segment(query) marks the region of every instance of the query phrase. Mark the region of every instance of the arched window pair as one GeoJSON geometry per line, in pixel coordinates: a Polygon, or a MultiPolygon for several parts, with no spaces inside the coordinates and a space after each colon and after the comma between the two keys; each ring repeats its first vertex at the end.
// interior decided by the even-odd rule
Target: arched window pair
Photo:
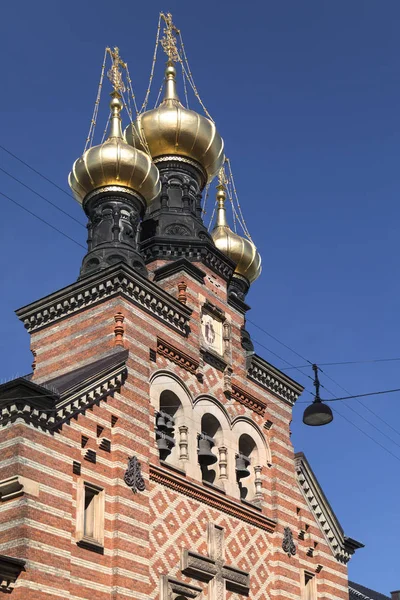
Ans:
{"type": "Polygon", "coordinates": [[[204,395],[193,400],[185,385],[173,373],[161,372],[153,376],[151,387],[151,399],[155,412],[154,422],[156,446],[155,451],[162,462],[179,470],[194,479],[215,487],[228,494],[253,503],[260,503],[262,499],[262,491],[263,469],[271,460],[268,446],[262,433],[251,419],[244,417],[238,417],[232,420],[221,403],[213,397],[204,395]]]}

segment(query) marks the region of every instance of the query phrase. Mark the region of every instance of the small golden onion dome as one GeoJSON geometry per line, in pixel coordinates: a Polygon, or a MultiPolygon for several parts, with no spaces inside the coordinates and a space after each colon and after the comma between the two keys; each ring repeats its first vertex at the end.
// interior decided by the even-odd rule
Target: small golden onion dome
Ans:
{"type": "Polygon", "coordinates": [[[235,263],[236,267],[234,273],[245,278],[251,283],[255,281],[261,273],[261,257],[254,244],[246,238],[240,236],[232,231],[229,226],[226,219],[226,210],[225,206],[226,194],[223,185],[218,185],[217,199],[218,203],[217,221],[215,226],[211,233],[212,238],[217,248],[235,263]]]}
{"type": "Polygon", "coordinates": [[[221,167],[224,161],[224,143],[212,121],[192,110],[185,108],[179,100],[176,90],[176,69],[170,60],[165,71],[165,97],[159,106],[140,115],[135,124],[129,125],[125,131],[125,136],[128,143],[135,147],[143,149],[146,144],[153,159],[165,156],[178,156],[193,160],[200,164],[206,172],[208,181],[212,180],[221,167]]]}
{"type": "Polygon", "coordinates": [[[121,125],[121,118],[120,113],[122,109],[121,95],[116,91],[111,93],[112,99],[110,104],[112,115],[111,113],[110,133],[108,139],[103,143],[86,150],[82,156],[76,160],[69,175],[69,184],[76,199],[82,203],[87,194],[94,190],[105,186],[116,185],[128,188],[138,193],[148,206],[160,192],[161,186],[159,179],[159,171],[152,161],[148,154],[127,144],[123,137],[121,125]]]}

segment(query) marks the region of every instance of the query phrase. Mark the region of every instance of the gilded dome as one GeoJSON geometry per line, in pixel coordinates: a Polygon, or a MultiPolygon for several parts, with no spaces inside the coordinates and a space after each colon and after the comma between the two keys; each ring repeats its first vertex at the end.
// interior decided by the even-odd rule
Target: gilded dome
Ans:
{"type": "Polygon", "coordinates": [[[218,206],[217,221],[215,226],[211,233],[212,238],[217,248],[235,263],[236,267],[234,273],[247,279],[251,283],[255,281],[261,273],[261,257],[254,244],[249,240],[239,235],[232,231],[227,223],[225,204],[226,195],[222,185],[219,185],[217,196],[218,206]]]}
{"type": "Polygon", "coordinates": [[[125,136],[128,143],[135,147],[143,149],[147,147],[154,161],[163,156],[178,156],[200,163],[207,175],[208,181],[212,180],[221,167],[224,161],[224,143],[213,122],[209,119],[192,110],[185,108],[179,100],[176,90],[176,72],[173,62],[167,63],[164,99],[158,107],[143,113],[139,116],[135,124],[129,125],[125,131],[125,136]]]}
{"type": "Polygon", "coordinates": [[[94,190],[105,186],[116,185],[129,188],[139,194],[148,206],[160,192],[159,171],[152,161],[148,154],[127,144],[122,135],[120,112],[122,108],[121,97],[118,91],[113,91],[110,105],[112,113],[109,137],[105,142],[86,150],[82,156],[76,160],[69,175],[69,184],[76,199],[82,203],[87,194],[94,190]]]}

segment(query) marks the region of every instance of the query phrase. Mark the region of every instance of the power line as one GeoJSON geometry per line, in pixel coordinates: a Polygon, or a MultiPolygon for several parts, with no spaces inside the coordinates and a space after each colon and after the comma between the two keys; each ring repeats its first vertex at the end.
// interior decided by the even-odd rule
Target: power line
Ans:
{"type": "MultiPolygon", "coordinates": [[[[249,319],[250,323],[281,345],[308,363],[306,365],[298,366],[293,365],[288,361],[271,350],[259,342],[254,340],[259,345],[290,366],[281,370],[297,369],[303,375],[312,380],[313,378],[303,373],[300,369],[309,367],[313,363],[289,346],[249,319]]],[[[50,223],[2,192],[0,194],[26,212],[62,235],[85,250],[87,249],[81,244],[50,223]]],[[[35,173],[69,197],[74,199],[74,197],[47,177],[16,155],[0,144],[0,148],[35,173]]],[[[6,174],[59,210],[72,219],[76,221],[82,226],[84,225],[69,214],[3,169],[0,169],[6,174]]],[[[400,360],[400,358],[395,358],[391,359],[380,359],[369,361],[349,361],[333,363],[322,363],[322,366],[330,366],[344,364],[359,364],[369,362],[386,362],[400,360]]],[[[400,459],[384,446],[336,410],[339,415],[374,442],[398,460],[400,459]]],[[[390,393],[400,390],[388,390],[366,394],[356,395],[340,398],[334,398],[334,400],[343,400],[379,394],[390,393]]],[[[390,427],[397,433],[397,431],[367,407],[361,404],[390,427]]],[[[370,424],[372,424],[356,411],[353,411],[370,424]]],[[[333,396],[335,396],[325,386],[321,386],[325,389],[333,396]]],[[[310,390],[305,389],[306,392],[313,394],[310,390]]],[[[341,386],[331,379],[336,385],[341,386]]],[[[375,427],[378,431],[382,433],[379,429],[375,427]]],[[[385,436],[392,441],[388,436],[385,436]]]]}
{"type": "MultiPolygon", "coordinates": [[[[272,354],[287,364],[291,365],[291,363],[270,349],[260,342],[252,338],[252,341],[260,346],[265,349],[272,354]]],[[[312,380],[313,382],[313,378],[300,370],[300,368],[294,367],[292,368],[297,368],[298,371],[304,376],[312,380]]],[[[312,392],[311,392],[305,388],[305,392],[306,391],[312,394],[312,392]]]]}
{"type": "MultiPolygon", "coordinates": [[[[362,407],[366,409],[383,423],[388,427],[394,431],[398,435],[400,435],[400,432],[397,430],[395,428],[369,407],[358,400],[356,400],[362,407]]],[[[324,374],[330,380],[341,389],[349,395],[351,393],[325,372],[321,370],[324,374]]],[[[392,394],[392,391],[398,391],[396,390],[391,390],[387,392],[392,394]]],[[[361,394],[357,397],[363,397],[361,394]]],[[[381,394],[386,392],[378,392],[381,394]]],[[[391,439],[388,435],[387,438],[391,439]]],[[[354,408],[352,409],[355,413],[354,408]]],[[[347,407],[350,408],[350,406],[347,407]]]]}
{"type": "Polygon", "coordinates": [[[357,425],[348,419],[341,413],[340,413],[336,407],[334,412],[344,419],[346,421],[352,425],[359,431],[362,433],[372,441],[379,446],[389,454],[397,460],[400,461],[400,458],[383,445],[381,443],[371,436],[357,425]]]}
{"type": "MultiPolygon", "coordinates": [[[[389,362],[400,361],[400,357],[393,357],[395,358],[373,359],[354,361],[347,361],[324,363],[318,363],[318,367],[325,366],[348,365],[363,364],[367,364],[385,362],[389,362]]],[[[300,365],[298,366],[286,367],[282,370],[288,370],[296,368],[303,368],[309,365],[300,365]]]]}
{"type": "MultiPolygon", "coordinates": [[[[301,372],[300,369],[305,368],[313,364],[310,361],[292,348],[249,319],[246,319],[253,325],[287,349],[298,356],[309,364],[300,366],[290,365],[290,369],[295,369],[301,372]]],[[[341,398],[335,398],[333,393],[324,386],[324,389],[334,397],[331,401],[338,400],[344,400],[375,395],[400,391],[400,389],[375,392],[366,394],[352,395],[335,381],[327,374],[321,370],[327,378],[344,390],[349,396],[341,398]]],[[[336,411],[340,416],[392,456],[400,461],[400,458],[392,452],[377,440],[344,416],[337,409],[336,411]]],[[[400,445],[358,412],[353,407],[347,406],[352,410],[385,437],[400,447],[400,445]]],[[[379,418],[381,418],[363,404],[359,402],[363,407],[368,409],[373,414],[379,418]]],[[[298,403],[309,403],[306,401],[301,401],[298,403]]],[[[287,363],[289,362],[279,357],[287,363]]],[[[381,420],[388,425],[382,418],[381,420]]],[[[282,370],[289,370],[285,368],[282,370]]],[[[399,433],[395,430],[396,433],[399,433]]]]}
{"type": "Polygon", "coordinates": [[[76,200],[73,195],[69,193],[64,189],[59,186],[54,182],[37,170],[9,150],[0,144],[0,148],[11,156],[17,160],[22,164],[41,177],[49,183],[65,194],[70,198],[71,198],[76,201],[76,200]]]}
{"type": "MultiPolygon", "coordinates": [[[[307,366],[312,365],[313,363],[289,346],[287,345],[271,334],[263,328],[255,323],[249,319],[245,320],[250,323],[257,328],[273,339],[278,343],[296,355],[303,360],[309,364],[304,366],[307,366]]],[[[292,367],[296,369],[301,368],[291,365],[292,367]]]]}
{"type": "Polygon", "coordinates": [[[77,223],[82,227],[85,228],[85,225],[80,221],[74,217],[54,203],[42,195],[13,175],[1,167],[0,166],[0,171],[1,171],[27,189],[39,197],[52,206],[71,219],[77,223]]]}
{"type": "Polygon", "coordinates": [[[28,209],[22,205],[12,198],[0,191],[0,195],[1,195],[34,217],[43,223],[47,225],[65,237],[85,250],[87,248],[81,244],[77,241],[44,219],[28,209]]]}

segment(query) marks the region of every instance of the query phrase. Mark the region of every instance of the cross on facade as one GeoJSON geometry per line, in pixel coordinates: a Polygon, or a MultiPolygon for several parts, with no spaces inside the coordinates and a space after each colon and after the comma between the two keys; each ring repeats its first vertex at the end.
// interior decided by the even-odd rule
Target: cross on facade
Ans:
{"type": "Polygon", "coordinates": [[[210,600],[225,600],[225,591],[228,590],[243,595],[249,595],[249,574],[246,572],[235,567],[225,564],[224,528],[216,525],[212,523],[208,523],[208,556],[204,557],[203,555],[187,550],[183,549],[181,560],[181,569],[183,574],[201,581],[208,582],[209,586],[208,596],[210,600]]]}

